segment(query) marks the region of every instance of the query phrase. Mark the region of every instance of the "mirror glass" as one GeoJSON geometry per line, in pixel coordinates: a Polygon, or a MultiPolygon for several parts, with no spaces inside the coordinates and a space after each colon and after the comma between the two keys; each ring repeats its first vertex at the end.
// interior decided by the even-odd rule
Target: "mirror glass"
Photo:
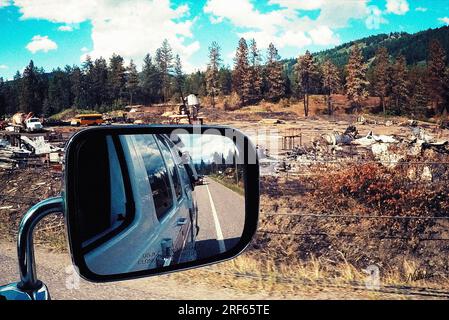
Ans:
{"type": "Polygon", "coordinates": [[[114,275],[166,267],[183,263],[209,259],[234,248],[242,236],[245,224],[245,174],[240,151],[233,139],[217,134],[179,134],[100,135],[86,140],[78,147],[76,182],[76,219],[80,249],[87,268],[96,275],[114,275]]]}

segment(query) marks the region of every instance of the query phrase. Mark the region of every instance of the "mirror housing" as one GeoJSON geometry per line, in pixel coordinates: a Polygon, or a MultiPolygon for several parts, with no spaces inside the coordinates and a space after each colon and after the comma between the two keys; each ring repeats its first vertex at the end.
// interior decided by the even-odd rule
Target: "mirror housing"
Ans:
{"type": "MultiPolygon", "coordinates": [[[[259,211],[259,167],[256,149],[249,139],[239,131],[228,127],[220,126],[169,126],[155,125],[153,126],[118,126],[98,127],[84,130],[79,132],[72,137],[67,145],[65,163],[65,189],[64,193],[65,215],[69,244],[73,263],[78,269],[81,276],[87,280],[97,282],[104,282],[131,279],[156,275],[208,265],[234,258],[244,251],[252,239],[256,231],[259,211]],[[92,168],[102,168],[102,158],[94,156],[82,158],[83,146],[89,141],[100,150],[103,139],[109,139],[116,147],[123,137],[132,137],[149,136],[170,138],[171,142],[162,142],[168,145],[174,144],[184,146],[178,139],[189,135],[197,137],[225,137],[234,143],[239,160],[239,167],[243,173],[244,197],[244,224],[241,228],[241,236],[233,244],[231,248],[200,256],[176,263],[171,263],[173,255],[174,239],[163,239],[160,243],[161,247],[158,254],[151,254],[151,261],[155,264],[151,268],[139,270],[119,268],[114,271],[107,266],[110,261],[118,261],[116,256],[109,260],[107,254],[92,260],[88,251],[91,244],[86,246],[85,235],[89,227],[89,223],[81,224],[82,217],[80,207],[80,194],[87,193],[82,190],[80,180],[86,167],[84,164],[92,162],[97,164],[92,168]]],[[[177,152],[189,177],[192,191],[203,183],[205,178],[197,172],[190,154],[176,149],[172,154],[177,152]]],[[[135,202],[127,198],[124,216],[117,215],[116,221],[124,221],[128,219],[133,219],[136,206],[135,202]]],[[[113,236],[126,232],[126,227],[130,225],[123,222],[114,232],[113,236]]],[[[119,161],[122,167],[128,165],[124,156],[117,151],[119,161]]],[[[134,195],[132,184],[124,183],[126,192],[134,195]]],[[[87,216],[97,213],[102,207],[97,203],[87,216]]],[[[188,218],[178,218],[177,225],[181,227],[187,223],[188,218]]],[[[137,242],[135,247],[119,248],[123,252],[128,252],[140,246],[137,242]]],[[[91,191],[88,198],[91,202],[95,202],[95,195],[91,191]]],[[[95,169],[89,172],[92,176],[92,183],[95,183],[95,169]]],[[[129,175],[123,174],[123,181],[129,179],[129,175]]],[[[150,241],[141,236],[139,241],[150,241]]],[[[102,245],[107,245],[110,239],[106,239],[102,245]]],[[[201,228],[201,224],[198,230],[193,229],[197,235],[201,228]]],[[[157,235],[147,234],[149,238],[157,235]]],[[[141,256],[148,261],[149,257],[141,256]]],[[[211,200],[210,192],[207,188],[211,200]]]]}

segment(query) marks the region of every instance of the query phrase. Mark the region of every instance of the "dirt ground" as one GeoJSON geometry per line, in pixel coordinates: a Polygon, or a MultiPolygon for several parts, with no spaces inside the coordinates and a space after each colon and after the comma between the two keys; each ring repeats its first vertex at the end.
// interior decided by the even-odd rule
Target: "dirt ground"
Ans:
{"type": "MultiPolygon", "coordinates": [[[[352,298],[345,291],[349,285],[365,283],[368,268],[375,266],[379,268],[381,282],[385,286],[423,290],[449,290],[449,265],[447,257],[449,250],[449,208],[441,206],[448,204],[446,186],[448,177],[447,158],[434,158],[445,168],[439,182],[415,183],[402,183],[397,169],[389,171],[377,164],[374,168],[365,168],[363,163],[354,165],[356,158],[336,164],[321,161],[300,165],[296,172],[271,172],[261,178],[261,213],[259,231],[249,251],[235,262],[222,264],[223,277],[209,276],[202,271],[192,274],[192,279],[200,279],[209,284],[223,281],[226,285],[243,290],[286,290],[292,294],[300,290],[297,285],[286,284],[284,280],[315,286],[317,292],[326,285],[340,287],[341,298],[352,298]],[[374,205],[371,198],[372,190],[359,193],[346,191],[348,181],[343,178],[353,174],[365,179],[368,169],[373,170],[369,184],[379,186],[376,197],[385,186],[377,177],[389,177],[390,185],[406,195],[395,193],[395,201],[415,199],[416,203],[409,208],[411,212],[403,212],[390,206],[374,205]],[[405,217],[418,214],[422,219],[395,219],[396,214],[405,217]]],[[[344,132],[349,125],[356,125],[360,138],[371,132],[377,135],[393,135],[404,139],[411,134],[405,118],[385,118],[381,116],[364,115],[364,123],[357,121],[360,115],[348,114],[335,96],[338,112],[332,117],[324,115],[322,105],[312,99],[312,115],[306,119],[302,116],[302,106],[300,102],[285,105],[264,103],[234,111],[202,109],[207,124],[222,124],[237,128],[249,135],[255,145],[268,150],[272,158],[277,162],[286,157],[288,151],[282,149],[281,138],[293,130],[297,136],[294,144],[309,148],[320,135],[337,131],[344,132]]],[[[27,208],[39,200],[60,194],[62,173],[43,167],[24,170],[0,171],[0,239],[10,241],[14,239],[20,218],[27,208]]],[[[40,224],[37,234],[37,243],[60,252],[65,250],[63,218],[55,216],[40,224]]],[[[449,130],[439,130],[435,124],[418,122],[418,126],[441,140],[449,139],[449,130]]],[[[54,127],[54,131],[62,133],[66,139],[78,129],[67,127],[54,127]]],[[[162,118],[148,114],[144,118],[153,123],[164,122],[162,118]]],[[[369,291],[365,298],[383,298],[369,291]]],[[[330,156],[338,162],[342,159],[338,152],[330,156]]],[[[429,158],[417,159],[426,164],[430,162],[429,158]]],[[[408,297],[403,294],[390,298],[408,297]]],[[[324,297],[317,293],[316,298],[324,297]]]]}

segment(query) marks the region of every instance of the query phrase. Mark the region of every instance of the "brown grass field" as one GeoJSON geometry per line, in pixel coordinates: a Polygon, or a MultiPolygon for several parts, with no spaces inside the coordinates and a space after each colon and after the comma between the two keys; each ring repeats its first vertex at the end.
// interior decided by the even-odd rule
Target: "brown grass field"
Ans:
{"type": "MultiPolygon", "coordinates": [[[[305,288],[321,297],[322,292],[328,290],[333,292],[332,298],[399,299],[449,296],[449,196],[447,190],[449,156],[427,151],[414,158],[408,158],[399,166],[389,169],[372,159],[357,160],[337,153],[330,155],[334,161],[314,161],[298,164],[296,171],[262,176],[259,231],[246,253],[236,259],[213,267],[189,271],[174,276],[187,281],[199,281],[249,292],[261,290],[269,292],[283,292],[288,297],[305,288]],[[438,177],[429,182],[409,178],[410,170],[422,170],[425,165],[438,172],[438,177]],[[377,265],[379,272],[380,290],[367,289],[368,269],[377,265]]],[[[233,111],[225,111],[223,103],[219,101],[216,110],[206,108],[202,110],[208,124],[223,124],[238,128],[251,137],[255,144],[266,146],[275,157],[285,156],[285,150],[272,149],[269,145],[278,143],[284,131],[294,128],[301,131],[303,146],[310,146],[317,136],[337,130],[342,132],[349,124],[355,124],[361,137],[371,131],[377,134],[393,135],[405,137],[410,129],[402,125],[406,118],[385,118],[368,112],[378,104],[378,99],[370,97],[364,109],[364,118],[371,120],[365,124],[357,124],[357,115],[350,113],[344,106],[348,103],[344,96],[333,96],[337,114],[330,117],[325,114],[324,97],[311,96],[311,117],[304,119],[302,101],[282,101],[276,104],[265,102],[233,111]],[[264,136],[258,135],[255,129],[275,132],[264,136]]],[[[14,239],[20,217],[27,208],[38,200],[60,193],[62,174],[40,169],[9,171],[0,171],[0,185],[4,186],[0,200],[0,237],[9,241],[14,239]]],[[[63,221],[60,217],[53,217],[41,223],[37,233],[37,243],[58,251],[66,250],[63,221]]],[[[430,131],[440,139],[449,139],[449,130],[440,130],[431,122],[418,122],[420,126],[430,131]]]]}

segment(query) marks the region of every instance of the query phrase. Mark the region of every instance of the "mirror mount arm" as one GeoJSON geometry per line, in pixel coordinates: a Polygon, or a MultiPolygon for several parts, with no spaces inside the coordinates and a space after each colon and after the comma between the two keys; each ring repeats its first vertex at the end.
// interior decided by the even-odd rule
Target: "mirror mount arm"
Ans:
{"type": "Polygon", "coordinates": [[[62,197],[54,197],[42,201],[30,208],[21,221],[19,228],[17,245],[19,268],[21,281],[17,284],[17,288],[22,291],[31,292],[35,292],[46,286],[42,282],[37,279],[34,254],[33,233],[36,225],[45,217],[54,213],[63,212],[64,202],[62,197]]]}

